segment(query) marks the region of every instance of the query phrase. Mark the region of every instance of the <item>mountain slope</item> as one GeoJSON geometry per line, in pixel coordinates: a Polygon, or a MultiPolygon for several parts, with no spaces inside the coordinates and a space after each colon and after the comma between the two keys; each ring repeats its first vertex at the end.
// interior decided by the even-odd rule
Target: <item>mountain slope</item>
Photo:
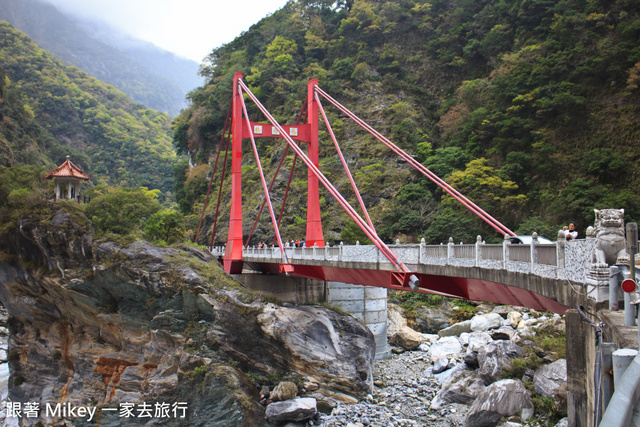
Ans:
{"type": "Polygon", "coordinates": [[[89,174],[94,184],[102,183],[134,187],[143,186],[160,189],[163,194],[173,190],[172,168],[176,158],[171,142],[169,116],[134,103],[123,93],[72,66],[66,66],[47,52],[41,49],[25,35],[4,22],[0,22],[0,166],[12,166],[18,164],[43,165],[50,169],[60,164],[67,154],[89,174]]]}
{"type": "Polygon", "coordinates": [[[139,43],[135,46],[112,33],[106,27],[91,23],[79,23],[58,11],[53,5],[39,0],[0,0],[0,19],[8,21],[16,28],[30,36],[40,46],[102,81],[111,84],[129,95],[138,102],[148,107],[174,115],[186,106],[185,94],[201,83],[197,75],[198,63],[181,58],[148,44],[139,43]]]}
{"type": "MultiPolygon", "coordinates": [[[[337,2],[300,0],[267,17],[232,42],[213,51],[204,70],[212,83],[193,94],[193,105],[178,118],[175,127],[177,145],[203,162],[215,151],[230,98],[232,73],[242,70],[246,82],[277,118],[290,125],[298,115],[308,79],[319,78],[321,87],[517,233],[529,234],[534,230],[553,239],[556,228],[574,219],[582,231],[593,222],[593,207],[625,207],[627,221],[640,220],[640,174],[636,169],[640,148],[640,5],[621,0],[610,2],[530,0],[488,0],[480,2],[464,0],[342,1],[337,2]]],[[[477,234],[496,240],[502,238],[439,190],[345,121],[335,127],[369,207],[380,234],[387,239],[405,235],[425,237],[430,244],[453,239],[474,241],[477,234]]],[[[328,240],[360,237],[348,232],[348,222],[327,195],[323,209],[328,240]]],[[[332,158],[331,142],[323,139],[321,167],[349,194],[348,184],[332,158]]],[[[305,232],[300,220],[304,196],[293,199],[284,238],[296,238],[305,232]]],[[[179,179],[193,190],[183,189],[193,201],[203,199],[193,170],[179,179]]],[[[283,142],[259,140],[267,165],[283,142]]],[[[259,189],[246,185],[247,199],[259,198],[259,189]]],[[[276,184],[274,197],[280,197],[280,188],[276,184]]]]}

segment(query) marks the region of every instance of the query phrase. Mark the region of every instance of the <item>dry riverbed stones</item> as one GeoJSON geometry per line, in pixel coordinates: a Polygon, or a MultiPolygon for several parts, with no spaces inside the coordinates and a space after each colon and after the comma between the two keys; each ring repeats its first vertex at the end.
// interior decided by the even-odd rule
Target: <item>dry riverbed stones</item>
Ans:
{"type": "MultiPolygon", "coordinates": [[[[407,343],[405,348],[396,346],[390,358],[376,362],[374,369],[374,392],[356,404],[340,404],[329,413],[320,413],[303,423],[292,424],[288,426],[361,427],[375,426],[379,427],[422,426],[444,427],[457,426],[489,426],[514,427],[527,425],[526,419],[534,414],[531,392],[524,385],[521,379],[502,379],[501,374],[513,358],[520,357],[524,348],[531,345],[530,337],[535,334],[538,327],[546,322],[562,322],[559,315],[544,315],[534,311],[503,306],[492,312],[486,313],[434,334],[422,334],[406,330],[406,324],[400,323],[391,334],[412,337],[409,341],[397,336],[389,341],[396,344],[407,343]],[[416,340],[423,342],[416,346],[416,340]]],[[[542,394],[548,396],[566,388],[566,372],[562,378],[563,358],[551,365],[526,373],[522,378],[534,383],[542,390],[541,384],[549,384],[550,391],[542,394]]],[[[566,418],[558,424],[566,423],[566,418]]]]}

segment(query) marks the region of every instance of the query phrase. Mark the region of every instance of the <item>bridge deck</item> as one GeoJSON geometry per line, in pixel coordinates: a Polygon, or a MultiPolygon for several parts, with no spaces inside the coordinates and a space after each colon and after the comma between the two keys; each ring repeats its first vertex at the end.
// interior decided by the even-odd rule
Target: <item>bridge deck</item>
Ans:
{"type": "MultiPolygon", "coordinates": [[[[550,244],[514,245],[508,243],[487,245],[482,243],[453,245],[389,245],[393,251],[420,279],[420,292],[440,294],[447,296],[521,306],[542,310],[563,313],[568,307],[574,307],[584,298],[583,291],[590,263],[593,239],[550,244]],[[568,262],[570,269],[564,268],[568,262]]],[[[389,275],[396,270],[374,245],[341,245],[336,247],[316,248],[285,248],[290,267],[289,275],[294,276],[406,290],[411,289],[394,285],[389,275]]],[[[244,268],[274,274],[283,274],[282,267],[283,263],[280,248],[246,248],[243,252],[244,268]]],[[[213,253],[220,256],[225,252],[221,248],[216,248],[213,253]]]]}

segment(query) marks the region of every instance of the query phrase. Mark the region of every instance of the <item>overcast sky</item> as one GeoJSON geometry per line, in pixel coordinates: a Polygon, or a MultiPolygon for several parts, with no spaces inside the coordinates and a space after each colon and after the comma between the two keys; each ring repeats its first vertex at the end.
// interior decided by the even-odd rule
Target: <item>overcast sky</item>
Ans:
{"type": "Polygon", "coordinates": [[[114,28],[139,39],[147,41],[180,56],[200,62],[213,49],[231,41],[265,16],[278,10],[286,4],[288,0],[47,0],[62,11],[69,12],[85,17],[102,20],[114,28]]]}

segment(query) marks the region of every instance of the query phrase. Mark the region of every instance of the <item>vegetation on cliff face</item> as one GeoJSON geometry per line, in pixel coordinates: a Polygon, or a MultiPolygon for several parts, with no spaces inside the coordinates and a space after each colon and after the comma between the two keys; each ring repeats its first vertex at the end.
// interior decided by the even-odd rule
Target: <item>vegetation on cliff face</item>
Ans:
{"type": "MultiPolygon", "coordinates": [[[[185,419],[165,419],[167,425],[212,425],[263,426],[265,413],[257,390],[266,385],[271,391],[282,378],[303,379],[318,390],[311,395],[335,405],[338,400],[348,402],[373,392],[374,337],[367,327],[351,316],[343,316],[325,308],[308,306],[286,307],[273,305],[270,300],[246,289],[229,278],[208,251],[186,245],[164,248],[140,240],[125,245],[100,237],[82,212],[83,203],[44,201],[39,212],[20,217],[20,224],[0,233],[0,300],[11,316],[8,355],[11,374],[8,391],[10,399],[44,403],[63,400],[70,404],[114,408],[123,400],[138,405],[159,402],[185,402],[185,419]]],[[[101,424],[119,425],[117,412],[102,412],[101,424]]],[[[51,414],[39,411],[35,424],[52,424],[51,414]]],[[[136,204],[129,200],[126,209],[136,210],[149,205],[149,200],[136,204]]],[[[153,200],[153,196],[139,190],[136,196],[153,200]]]]}
{"type": "MultiPolygon", "coordinates": [[[[281,124],[293,124],[304,102],[307,80],[317,77],[322,88],[510,228],[525,235],[535,231],[552,238],[560,225],[574,219],[581,230],[593,223],[593,207],[625,207],[627,221],[640,220],[640,204],[635,196],[640,188],[640,177],[634,167],[639,151],[640,5],[628,1],[470,0],[336,1],[298,0],[259,22],[232,42],[211,52],[203,71],[210,83],[191,94],[192,106],[175,120],[174,136],[179,152],[190,152],[194,160],[203,165],[215,154],[231,97],[232,73],[242,71],[245,81],[281,124]]],[[[328,114],[368,204],[370,212],[383,239],[400,235],[425,236],[430,244],[453,238],[474,240],[479,231],[488,240],[501,238],[433,185],[398,161],[386,150],[331,110],[328,114]]],[[[201,209],[207,186],[185,173],[176,175],[184,214],[201,209]]],[[[327,136],[322,134],[321,169],[354,200],[327,136]]],[[[295,238],[304,234],[304,198],[298,190],[289,201],[284,238],[295,238]]],[[[348,221],[328,195],[322,202],[327,240],[339,239],[348,221]]],[[[282,151],[283,140],[258,139],[263,165],[273,164],[282,151]]],[[[246,212],[250,212],[261,196],[257,185],[245,184],[246,212]]],[[[286,179],[285,172],[274,189],[274,199],[281,199],[286,179]]],[[[306,172],[301,169],[293,186],[303,190],[306,172]]],[[[254,107],[248,107],[252,120],[264,120],[254,107]]],[[[248,160],[246,177],[252,180],[253,167],[248,160]]],[[[257,240],[268,239],[270,232],[265,230],[257,240]]]]}
{"type": "Polygon", "coordinates": [[[176,158],[171,142],[169,116],[134,103],[125,95],[112,87],[100,82],[74,67],[64,65],[47,52],[38,48],[30,39],[4,22],[0,22],[0,166],[10,167],[21,163],[42,166],[50,170],[62,163],[67,155],[90,176],[93,184],[101,183],[131,187],[146,187],[160,190],[162,199],[173,190],[172,168],[176,158]]]}
{"type": "Polygon", "coordinates": [[[155,110],[175,115],[185,106],[185,94],[202,83],[197,74],[199,63],[178,57],[149,43],[126,38],[108,27],[67,16],[50,3],[38,0],[3,0],[0,4],[0,20],[6,20],[13,26],[30,37],[42,48],[52,53],[66,62],[74,65],[101,81],[112,85],[130,96],[137,102],[155,110]]]}
{"type": "Polygon", "coordinates": [[[70,201],[59,201],[55,203],[47,201],[52,192],[52,184],[44,179],[45,170],[39,166],[17,165],[13,167],[0,167],[0,199],[7,201],[0,206],[0,236],[18,227],[21,221],[38,218],[46,223],[50,222],[52,214],[57,208],[74,216],[74,221],[89,226],[97,239],[108,239],[124,243],[129,243],[142,238],[162,246],[182,243],[185,239],[185,224],[183,216],[176,208],[163,207],[158,199],[160,190],[150,190],[144,187],[136,189],[101,185],[88,189],[85,194],[91,199],[87,204],[70,201]]]}

